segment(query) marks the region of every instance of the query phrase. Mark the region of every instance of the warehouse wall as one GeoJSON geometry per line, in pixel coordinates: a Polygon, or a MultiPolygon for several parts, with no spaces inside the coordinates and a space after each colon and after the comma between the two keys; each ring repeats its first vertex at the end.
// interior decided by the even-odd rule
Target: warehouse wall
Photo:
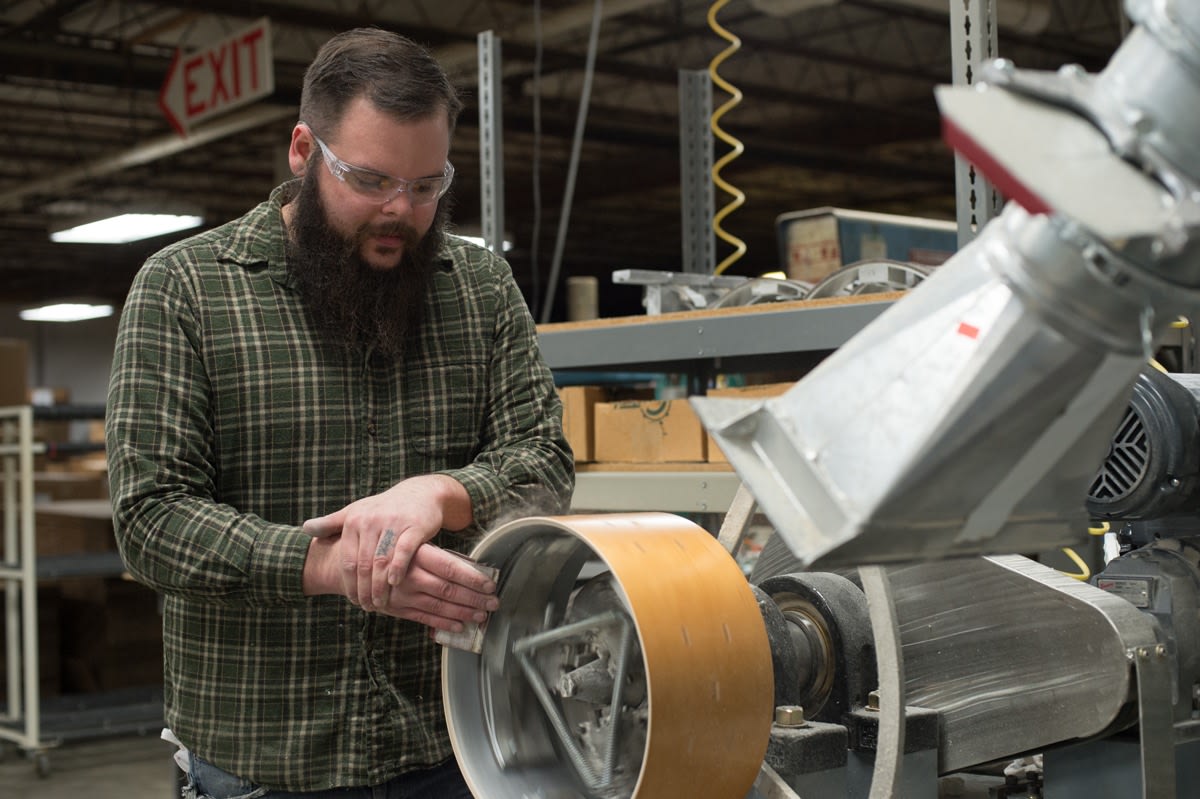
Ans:
{"type": "Polygon", "coordinates": [[[101,404],[105,402],[118,321],[116,315],[103,319],[66,323],[39,323],[23,321],[18,316],[20,306],[0,302],[0,338],[24,339],[28,343],[30,356],[28,380],[30,386],[69,389],[70,402],[81,404],[101,404]]]}

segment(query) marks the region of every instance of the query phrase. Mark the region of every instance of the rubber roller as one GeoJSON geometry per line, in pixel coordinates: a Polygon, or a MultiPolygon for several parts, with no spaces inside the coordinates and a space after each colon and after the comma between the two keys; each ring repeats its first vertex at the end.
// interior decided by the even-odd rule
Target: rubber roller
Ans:
{"type": "Polygon", "coordinates": [[[443,690],[450,736],[466,781],[477,799],[654,799],[678,796],[718,799],[747,796],[764,759],[775,705],[770,647],[756,599],[736,563],[709,532],[675,515],[649,513],[525,518],[499,527],[478,545],[471,557],[500,570],[500,607],[488,622],[480,654],[447,648],[443,661],[443,690]]]}

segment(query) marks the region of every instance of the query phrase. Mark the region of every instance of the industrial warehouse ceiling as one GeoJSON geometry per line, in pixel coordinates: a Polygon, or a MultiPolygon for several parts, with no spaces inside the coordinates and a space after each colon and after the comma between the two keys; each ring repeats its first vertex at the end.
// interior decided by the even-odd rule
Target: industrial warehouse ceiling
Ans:
{"type": "MultiPolygon", "coordinates": [[[[742,101],[723,115],[720,126],[746,148],[720,175],[747,197],[722,225],[749,247],[727,273],[749,275],[780,268],[775,220],[780,213],[821,206],[955,218],[954,159],[942,144],[933,88],[953,80],[949,4],[961,0],[735,0],[723,6],[691,0],[608,0],[600,5],[598,43],[574,190],[564,202],[596,7],[586,0],[541,0],[494,0],[179,0],[170,3],[105,0],[5,0],[0,10],[0,301],[27,303],[76,297],[121,302],[142,259],[172,238],[122,245],[57,244],[48,231],[108,207],[196,210],[213,226],[252,208],[279,181],[304,69],[319,45],[335,32],[363,24],[392,29],[424,43],[442,58],[467,101],[453,145],[455,224],[462,233],[478,228],[480,217],[477,35],[490,30],[500,39],[505,224],[514,245],[508,256],[527,299],[539,310],[551,292],[558,298],[551,318],[562,319],[562,289],[549,287],[563,207],[570,209],[557,277],[597,275],[604,315],[637,312],[638,289],[610,283],[614,269],[682,270],[679,105],[680,70],[704,72],[726,50],[717,75],[742,92],[742,101]],[[180,136],[158,102],[175,56],[209,52],[238,57],[218,43],[266,18],[276,86],[267,96],[200,121],[180,136]],[[741,40],[735,52],[710,24],[709,17],[741,40]]],[[[1070,62],[1095,72],[1104,67],[1128,26],[1118,0],[995,0],[1000,16],[999,54],[1026,68],[1053,69],[1070,62]]],[[[212,91],[220,106],[241,89],[225,85],[212,91]]],[[[731,96],[718,85],[712,103],[719,109],[731,96]]],[[[731,147],[717,139],[713,156],[721,159],[731,147]]],[[[205,104],[197,95],[186,100],[192,112],[205,104]]],[[[717,209],[732,198],[718,188],[717,209]]],[[[718,241],[718,261],[732,251],[718,241]]]]}

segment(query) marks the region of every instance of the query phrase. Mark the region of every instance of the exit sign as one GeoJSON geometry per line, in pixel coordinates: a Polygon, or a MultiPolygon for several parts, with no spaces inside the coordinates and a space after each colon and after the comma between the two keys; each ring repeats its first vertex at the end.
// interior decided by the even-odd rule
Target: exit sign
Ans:
{"type": "Polygon", "coordinates": [[[159,95],[159,106],[174,129],[182,136],[202,121],[270,95],[274,90],[274,73],[269,20],[263,17],[252,25],[200,50],[185,53],[177,49],[159,95]]]}

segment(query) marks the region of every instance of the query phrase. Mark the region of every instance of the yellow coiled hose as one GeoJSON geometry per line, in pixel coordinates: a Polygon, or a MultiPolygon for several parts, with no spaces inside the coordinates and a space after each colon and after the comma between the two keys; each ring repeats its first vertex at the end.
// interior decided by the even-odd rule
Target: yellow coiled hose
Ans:
{"type": "Polygon", "coordinates": [[[709,9],[707,19],[710,28],[731,44],[710,61],[708,72],[713,83],[732,96],[712,114],[710,125],[713,134],[734,148],[714,163],[711,173],[714,184],[734,198],[714,215],[712,229],[717,236],[734,247],[734,251],[716,266],[714,273],[720,275],[745,254],[747,247],[743,240],[725,231],[721,224],[723,220],[745,202],[745,194],[720,176],[722,169],[742,154],[744,150],[743,143],[723,130],[718,122],[727,112],[740,103],[743,95],[740,90],[722,78],[718,73],[719,66],[734,53],[740,49],[740,39],[732,34],[717,22],[716,15],[730,0],[716,0],[709,9]]]}

